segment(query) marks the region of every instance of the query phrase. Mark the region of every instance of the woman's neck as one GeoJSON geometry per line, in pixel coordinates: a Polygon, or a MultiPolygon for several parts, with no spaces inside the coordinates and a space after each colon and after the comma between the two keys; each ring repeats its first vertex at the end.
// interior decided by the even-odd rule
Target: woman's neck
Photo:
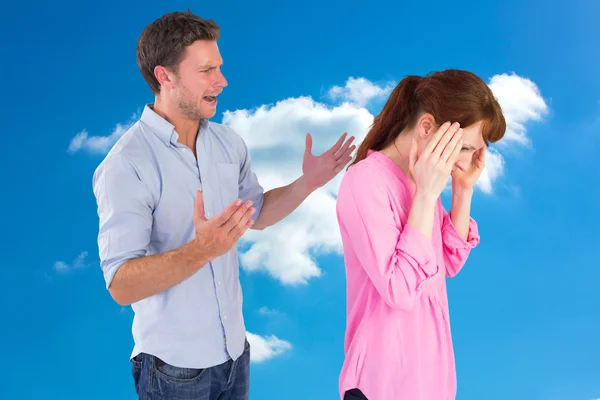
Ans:
{"type": "Polygon", "coordinates": [[[380,151],[395,163],[411,181],[412,183],[412,176],[410,172],[409,163],[410,158],[410,153],[412,142],[412,138],[408,135],[401,134],[395,141],[380,151]]]}

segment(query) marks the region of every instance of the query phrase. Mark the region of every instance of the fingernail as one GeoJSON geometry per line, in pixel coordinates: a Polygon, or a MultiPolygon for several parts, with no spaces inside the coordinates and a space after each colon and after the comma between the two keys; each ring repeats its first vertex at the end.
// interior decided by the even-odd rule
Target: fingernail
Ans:
{"type": "Polygon", "coordinates": [[[241,205],[242,201],[239,199],[238,199],[235,204],[237,205],[235,206],[237,206],[241,205]]]}

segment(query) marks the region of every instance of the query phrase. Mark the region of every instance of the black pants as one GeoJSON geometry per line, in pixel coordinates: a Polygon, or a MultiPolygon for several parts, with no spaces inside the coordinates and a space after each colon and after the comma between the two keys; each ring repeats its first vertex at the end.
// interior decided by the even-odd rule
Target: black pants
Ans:
{"type": "Polygon", "coordinates": [[[368,400],[367,397],[358,389],[357,388],[346,391],[344,396],[344,400],[368,400]]]}

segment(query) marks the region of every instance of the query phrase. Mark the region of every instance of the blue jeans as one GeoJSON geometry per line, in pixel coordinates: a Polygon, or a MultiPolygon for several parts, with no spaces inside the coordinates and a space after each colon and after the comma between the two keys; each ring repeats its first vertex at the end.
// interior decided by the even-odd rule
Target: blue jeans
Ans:
{"type": "Polygon", "coordinates": [[[140,400],[247,400],[249,396],[249,381],[250,347],[246,340],[244,353],[235,361],[230,360],[220,365],[204,369],[181,368],[170,365],[151,355],[143,353],[131,360],[133,377],[136,391],[140,400]]]}
{"type": "Polygon", "coordinates": [[[360,389],[356,388],[355,388],[345,392],[345,394],[343,400],[368,400],[366,396],[364,395],[360,389]]]}

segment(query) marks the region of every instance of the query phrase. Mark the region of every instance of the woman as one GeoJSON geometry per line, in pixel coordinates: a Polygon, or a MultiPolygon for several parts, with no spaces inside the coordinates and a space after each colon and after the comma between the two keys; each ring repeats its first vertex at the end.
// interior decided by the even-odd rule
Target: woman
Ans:
{"type": "Polygon", "coordinates": [[[448,70],[424,77],[410,76],[402,80],[394,90],[357,152],[356,160],[351,164],[342,181],[337,200],[337,215],[343,243],[347,282],[347,323],[345,341],[345,359],[339,381],[340,396],[344,399],[395,400],[454,400],[456,393],[456,375],[449,320],[445,277],[454,277],[463,266],[470,252],[479,242],[477,225],[470,215],[473,187],[483,170],[487,145],[502,138],[507,127],[500,107],[486,83],[472,73],[458,70],[448,70]],[[440,195],[451,176],[452,206],[448,214],[442,206],[440,195]]]}

